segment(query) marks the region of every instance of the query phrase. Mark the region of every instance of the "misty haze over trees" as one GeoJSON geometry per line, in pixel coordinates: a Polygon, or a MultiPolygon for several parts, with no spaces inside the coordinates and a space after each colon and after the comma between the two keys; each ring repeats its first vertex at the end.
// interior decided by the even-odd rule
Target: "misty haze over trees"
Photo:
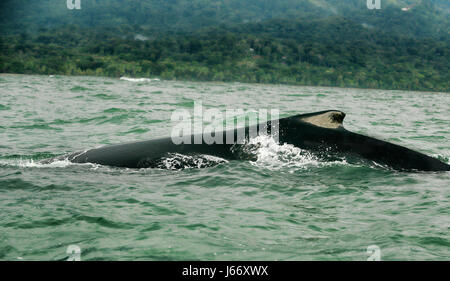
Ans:
{"type": "Polygon", "coordinates": [[[0,72],[50,74],[159,77],[166,79],[284,83],[307,85],[449,91],[449,25],[450,3],[445,0],[414,1],[382,0],[382,10],[368,10],[365,0],[149,0],[138,1],[112,0],[107,1],[81,0],[81,10],[68,10],[65,0],[40,1],[22,0],[0,2],[0,72]]]}

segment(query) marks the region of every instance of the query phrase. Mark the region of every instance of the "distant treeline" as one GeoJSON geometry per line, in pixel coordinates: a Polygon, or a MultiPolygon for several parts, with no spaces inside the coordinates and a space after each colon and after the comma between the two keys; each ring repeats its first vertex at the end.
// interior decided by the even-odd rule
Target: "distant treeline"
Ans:
{"type": "Polygon", "coordinates": [[[50,30],[41,29],[39,33],[31,35],[27,34],[0,35],[0,73],[49,74],[154,77],[165,79],[174,79],[208,81],[229,81],[296,84],[301,85],[377,88],[415,90],[450,91],[449,42],[410,38],[381,33],[340,17],[326,20],[304,21],[275,20],[259,24],[255,23],[224,28],[212,28],[187,34],[167,35],[155,35],[147,41],[143,36],[137,36],[136,32],[105,28],[93,30],[72,26],[50,30]]]}
{"type": "Polygon", "coordinates": [[[0,0],[0,32],[12,33],[26,31],[35,32],[40,28],[59,28],[69,24],[87,28],[112,27],[127,26],[131,28],[139,28],[147,32],[157,32],[161,31],[170,32],[179,31],[183,32],[194,31],[206,27],[215,27],[221,25],[239,24],[255,22],[262,22],[274,19],[324,19],[331,16],[340,16],[391,34],[399,34],[415,38],[422,38],[449,39],[448,28],[450,24],[449,13],[449,0],[382,0],[382,9],[371,10],[367,8],[367,0],[138,0],[109,0],[105,1],[93,0],[81,0],[81,10],[68,10],[66,0],[0,0]],[[400,9],[415,4],[413,9],[405,12],[400,9]]]}

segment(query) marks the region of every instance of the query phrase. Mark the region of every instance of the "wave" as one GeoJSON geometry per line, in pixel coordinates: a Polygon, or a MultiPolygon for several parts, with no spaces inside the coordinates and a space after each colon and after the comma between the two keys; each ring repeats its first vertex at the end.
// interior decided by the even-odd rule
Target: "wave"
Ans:
{"type": "Polygon", "coordinates": [[[43,162],[39,160],[39,161],[32,159],[23,159],[3,161],[0,161],[0,166],[9,166],[23,168],[65,168],[69,166],[76,165],[86,165],[94,167],[96,167],[99,165],[89,163],[83,164],[76,164],[71,162],[66,158],[64,159],[55,159],[51,161],[49,161],[43,162]]]}
{"type": "MultiPolygon", "coordinates": [[[[78,165],[89,166],[97,169],[101,165],[90,163],[86,163],[80,164],[71,162],[68,157],[70,155],[52,156],[48,155],[47,157],[43,158],[40,156],[33,155],[31,159],[29,156],[25,156],[15,157],[11,159],[4,159],[0,160],[0,166],[6,166],[24,168],[65,168],[71,166],[78,165]]],[[[79,153],[83,153],[83,151],[79,153]]]]}
{"type": "MultiPolygon", "coordinates": [[[[231,149],[236,158],[246,161],[255,166],[272,170],[279,170],[286,169],[290,172],[317,167],[317,168],[335,165],[354,166],[367,165],[377,167],[376,163],[364,163],[347,159],[347,157],[333,157],[326,159],[311,152],[294,146],[290,144],[279,144],[271,136],[260,136],[250,139],[246,144],[233,146],[231,149]]],[[[137,166],[142,169],[148,169],[181,170],[193,168],[204,168],[213,167],[223,163],[228,163],[229,161],[225,159],[211,155],[199,154],[188,155],[176,153],[169,153],[165,156],[158,159],[143,159],[137,166]]],[[[47,160],[19,159],[0,161],[0,165],[13,166],[27,168],[65,168],[69,166],[86,166],[95,170],[105,166],[99,164],[87,163],[82,164],[70,162],[67,155],[64,155],[47,160]]]]}
{"type": "Polygon", "coordinates": [[[132,82],[153,82],[160,81],[160,79],[158,78],[136,78],[124,77],[120,77],[120,81],[121,80],[132,82]]]}
{"type": "Polygon", "coordinates": [[[194,168],[203,168],[212,167],[224,163],[228,163],[228,161],[222,158],[209,155],[200,154],[196,155],[187,155],[176,153],[169,153],[168,155],[157,160],[146,161],[146,160],[141,161],[138,166],[144,168],[154,168],[168,170],[180,170],[194,168]]]}
{"type": "Polygon", "coordinates": [[[305,168],[313,166],[317,166],[324,163],[316,156],[307,150],[301,149],[290,144],[279,144],[271,136],[259,136],[252,139],[242,146],[236,146],[233,153],[237,154],[240,159],[248,159],[252,165],[271,169],[296,168],[305,168]]]}
{"type": "Polygon", "coordinates": [[[254,138],[253,138],[245,144],[240,146],[236,145],[232,150],[236,157],[242,160],[248,160],[254,166],[271,170],[285,170],[291,173],[300,170],[304,170],[314,168],[318,168],[336,166],[365,166],[368,164],[373,168],[375,163],[364,163],[359,159],[355,161],[345,155],[335,155],[331,153],[321,154],[302,149],[290,144],[280,144],[271,137],[269,136],[259,136],[254,138]]]}

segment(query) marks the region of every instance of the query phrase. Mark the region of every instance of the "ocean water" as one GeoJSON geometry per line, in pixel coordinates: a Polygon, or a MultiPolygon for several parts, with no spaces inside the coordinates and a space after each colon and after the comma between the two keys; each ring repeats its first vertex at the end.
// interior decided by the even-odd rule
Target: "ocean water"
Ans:
{"type": "Polygon", "coordinates": [[[278,145],[267,138],[256,152],[256,161],[221,161],[212,167],[177,170],[163,169],[124,169],[88,164],[72,164],[64,160],[40,165],[39,160],[109,144],[169,136],[173,125],[170,118],[173,111],[179,109],[193,110],[194,101],[202,101],[204,108],[280,109],[280,117],[336,108],[348,113],[343,125],[349,130],[376,137],[421,151],[450,163],[450,94],[438,93],[230,83],[202,83],[140,79],[119,79],[84,77],[4,75],[0,76],[0,260],[64,260],[71,256],[66,250],[73,244],[81,250],[81,260],[367,260],[367,246],[377,245],[382,260],[450,260],[450,173],[406,173],[372,165],[350,164],[345,161],[321,162],[311,155],[288,145],[278,145]]]}

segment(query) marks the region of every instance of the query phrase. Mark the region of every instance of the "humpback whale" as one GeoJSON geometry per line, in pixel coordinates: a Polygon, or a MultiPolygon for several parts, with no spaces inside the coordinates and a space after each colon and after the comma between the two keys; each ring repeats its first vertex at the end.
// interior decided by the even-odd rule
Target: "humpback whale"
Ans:
{"type": "Polygon", "coordinates": [[[210,144],[203,142],[194,145],[195,135],[190,135],[191,144],[175,144],[170,136],[165,138],[106,146],[64,156],[70,161],[76,163],[91,163],[118,167],[137,168],[156,167],[158,161],[169,154],[196,155],[210,155],[229,160],[241,159],[238,152],[240,147],[245,145],[242,138],[249,139],[249,132],[261,126],[267,126],[266,134],[272,132],[277,125],[279,144],[290,144],[299,148],[323,155],[336,154],[353,155],[402,171],[450,171],[450,165],[429,156],[402,146],[346,130],[342,125],[346,114],[338,110],[324,111],[298,115],[269,121],[263,123],[245,127],[245,134],[238,133],[239,129],[223,132],[224,141],[220,144],[216,143],[210,144]],[[234,135],[235,143],[227,143],[226,139],[228,134],[234,135]]]}

